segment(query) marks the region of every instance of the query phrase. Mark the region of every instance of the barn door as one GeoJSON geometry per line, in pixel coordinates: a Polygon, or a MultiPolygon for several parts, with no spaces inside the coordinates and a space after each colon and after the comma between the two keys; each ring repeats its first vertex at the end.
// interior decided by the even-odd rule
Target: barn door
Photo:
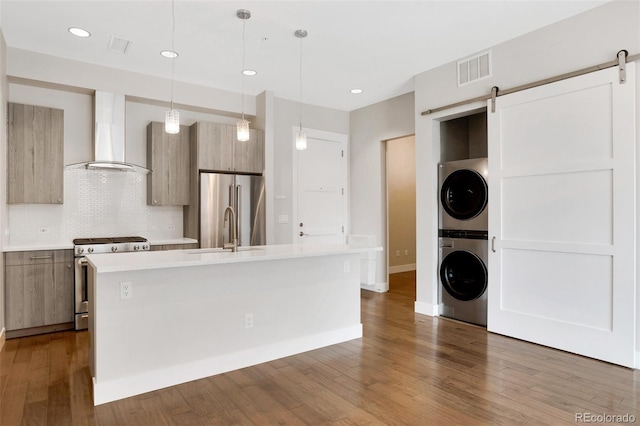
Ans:
{"type": "Polygon", "coordinates": [[[632,62],[627,69],[627,83],[620,84],[617,68],[612,68],[496,98],[496,113],[488,113],[489,151],[489,236],[490,240],[488,330],[629,367],[634,367],[635,341],[635,150],[634,71],[632,62]]]}

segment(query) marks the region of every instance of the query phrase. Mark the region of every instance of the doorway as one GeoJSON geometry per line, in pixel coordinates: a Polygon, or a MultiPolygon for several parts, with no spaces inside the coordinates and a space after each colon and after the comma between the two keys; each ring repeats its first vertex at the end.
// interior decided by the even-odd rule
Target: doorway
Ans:
{"type": "Polygon", "coordinates": [[[395,277],[412,277],[415,284],[416,258],[416,191],[415,136],[411,135],[386,141],[386,172],[387,224],[387,263],[389,290],[393,291],[392,286],[398,279],[392,279],[391,274],[402,274],[395,277]]]}

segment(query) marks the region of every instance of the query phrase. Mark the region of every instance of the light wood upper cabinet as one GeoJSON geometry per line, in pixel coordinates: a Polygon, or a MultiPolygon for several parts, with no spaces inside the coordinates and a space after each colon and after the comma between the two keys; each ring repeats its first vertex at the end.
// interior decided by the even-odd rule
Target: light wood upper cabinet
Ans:
{"type": "Polygon", "coordinates": [[[167,134],[164,130],[164,123],[152,122],[147,126],[147,165],[152,171],[148,176],[147,204],[155,206],[164,205],[189,205],[190,139],[190,126],[180,126],[179,134],[167,134]]]}
{"type": "Polygon", "coordinates": [[[226,171],[248,173],[262,173],[264,165],[264,131],[250,129],[250,140],[246,142],[239,142],[236,138],[236,127],[232,125],[207,122],[199,122],[194,124],[196,135],[198,169],[210,171],[226,171]]]}
{"type": "Polygon", "coordinates": [[[12,103],[8,103],[8,150],[7,173],[8,184],[7,203],[28,203],[59,204],[63,203],[64,141],[64,110],[58,109],[12,103]]]}
{"type": "Polygon", "coordinates": [[[5,254],[5,285],[6,327],[8,331],[66,323],[72,323],[74,319],[74,303],[73,250],[50,250],[49,251],[11,252],[5,254]]]}
{"type": "Polygon", "coordinates": [[[251,129],[250,132],[250,140],[245,142],[238,141],[234,136],[234,171],[250,173],[262,173],[264,168],[264,132],[259,130],[251,129]]]}
{"type": "Polygon", "coordinates": [[[233,171],[233,149],[234,135],[232,126],[217,123],[205,122],[197,122],[194,126],[196,127],[197,135],[196,134],[198,158],[198,169],[214,171],[233,171]]]}

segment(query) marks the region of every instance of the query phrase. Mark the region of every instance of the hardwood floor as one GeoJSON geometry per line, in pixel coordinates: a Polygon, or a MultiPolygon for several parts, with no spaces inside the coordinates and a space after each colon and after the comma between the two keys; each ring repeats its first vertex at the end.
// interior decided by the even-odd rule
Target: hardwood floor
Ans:
{"type": "Polygon", "coordinates": [[[47,335],[8,340],[0,356],[0,424],[4,426],[24,425],[193,425],[352,424],[543,425],[576,424],[576,412],[597,415],[634,415],[640,423],[640,372],[489,333],[485,329],[445,319],[433,318],[413,313],[416,274],[410,272],[392,275],[388,294],[362,291],[362,315],[364,338],[95,407],[92,403],[87,357],[87,332],[60,332],[47,335]]]}

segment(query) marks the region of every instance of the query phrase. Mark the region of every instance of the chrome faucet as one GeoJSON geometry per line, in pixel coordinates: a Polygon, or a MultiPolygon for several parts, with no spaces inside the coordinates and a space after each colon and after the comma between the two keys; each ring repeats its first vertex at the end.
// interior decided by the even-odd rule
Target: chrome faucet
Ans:
{"type": "Polygon", "coordinates": [[[230,233],[229,231],[230,237],[230,242],[222,244],[224,249],[231,249],[232,252],[236,252],[238,247],[237,232],[237,218],[236,214],[234,210],[231,206],[227,206],[225,210],[224,215],[224,220],[225,226],[228,222],[228,213],[230,213],[232,222],[230,226],[231,226],[230,233]]]}

